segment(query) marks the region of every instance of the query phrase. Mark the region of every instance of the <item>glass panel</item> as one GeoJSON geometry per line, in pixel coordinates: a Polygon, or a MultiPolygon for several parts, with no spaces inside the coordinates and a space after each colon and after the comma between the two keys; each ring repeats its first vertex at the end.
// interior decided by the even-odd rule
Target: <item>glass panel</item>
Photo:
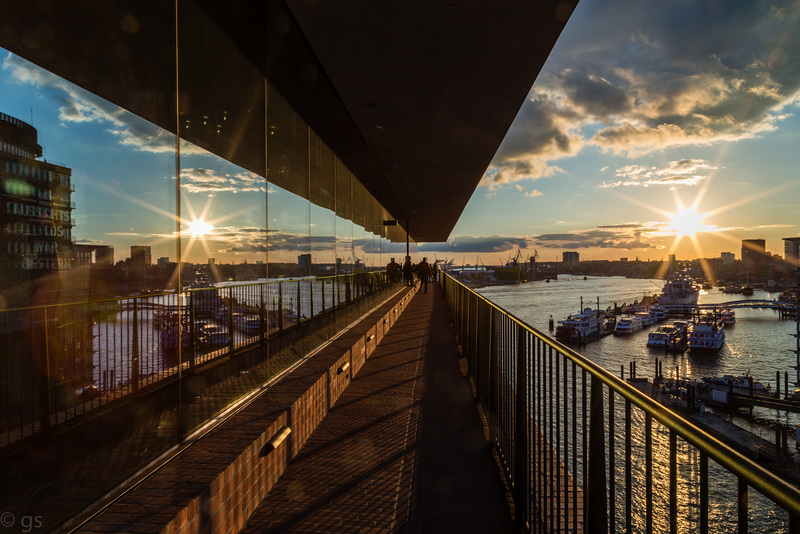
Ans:
{"type": "Polygon", "coordinates": [[[309,198],[309,134],[308,127],[288,103],[276,90],[269,88],[267,116],[268,138],[268,178],[271,183],[307,199],[309,198]]]}
{"type": "MultiPolygon", "coordinates": [[[[0,441],[13,490],[0,492],[0,509],[41,519],[41,530],[52,529],[100,497],[181,439],[174,410],[154,420],[141,416],[109,421],[98,414],[113,402],[135,398],[147,402],[142,388],[168,376],[172,367],[163,357],[150,303],[157,302],[175,277],[174,264],[154,262],[155,258],[175,256],[175,136],[5,50],[0,50],[0,112],[0,189],[3,231],[0,330],[3,350],[0,356],[0,441]],[[130,455],[131,443],[139,443],[146,434],[149,444],[130,455]],[[74,477],[102,471],[103,476],[79,481],[74,477]],[[32,124],[24,122],[34,104],[36,110],[32,124]],[[76,420],[82,421],[79,432],[69,431],[76,420]],[[25,439],[32,445],[10,452],[25,439]],[[59,437],[47,438],[47,429],[59,437]]],[[[161,402],[177,403],[178,397],[163,396],[161,402]]]]}

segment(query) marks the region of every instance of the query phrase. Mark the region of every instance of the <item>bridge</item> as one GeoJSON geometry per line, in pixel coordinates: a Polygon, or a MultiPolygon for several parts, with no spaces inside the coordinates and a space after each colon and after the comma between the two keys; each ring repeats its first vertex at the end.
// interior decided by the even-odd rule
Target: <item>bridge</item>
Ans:
{"type": "Polygon", "coordinates": [[[747,299],[711,304],[699,304],[689,305],[671,304],[661,305],[671,312],[682,312],[686,314],[690,314],[696,311],[711,311],[724,308],[737,309],[743,309],[747,308],[754,309],[769,309],[790,312],[796,310],[797,305],[793,303],[775,300],[759,299],[747,299]]]}

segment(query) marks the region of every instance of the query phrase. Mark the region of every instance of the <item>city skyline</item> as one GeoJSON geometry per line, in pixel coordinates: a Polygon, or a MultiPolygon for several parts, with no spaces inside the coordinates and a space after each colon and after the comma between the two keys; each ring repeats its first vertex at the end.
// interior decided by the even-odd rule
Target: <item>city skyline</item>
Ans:
{"type": "Polygon", "coordinates": [[[739,253],[742,239],[766,239],[768,252],[783,254],[782,238],[798,234],[799,165],[800,123],[798,116],[800,63],[797,28],[800,3],[632,2],[619,0],[610,2],[580,1],[490,167],[458,223],[447,246],[425,245],[421,249],[449,254],[468,247],[473,254],[507,256],[519,247],[550,261],[566,250],[580,251],[582,259],[659,258],[675,252],[679,259],[719,257],[721,252],[739,253]]]}
{"type": "MultiPolygon", "coordinates": [[[[540,261],[559,261],[564,251],[577,251],[584,260],[638,258],[644,260],[714,258],[727,251],[739,255],[742,239],[765,239],[767,252],[783,254],[783,238],[799,234],[800,160],[795,147],[800,146],[800,37],[796,33],[800,2],[756,3],[589,1],[580,2],[479,186],[446,243],[420,243],[419,255],[465,263],[502,264],[520,250],[525,260],[537,250],[540,261]]],[[[133,245],[150,245],[154,256],[176,258],[174,136],[16,56],[0,50],[0,111],[29,122],[38,130],[45,158],[73,169],[76,244],[110,244],[123,255],[133,245]]],[[[312,207],[256,175],[186,143],[181,143],[182,249],[185,261],[254,262],[264,258],[270,227],[270,261],[292,261],[301,253],[311,252],[319,262],[332,262],[335,256],[363,257],[384,243],[379,236],[353,234],[352,225],[312,207]]],[[[389,255],[403,254],[403,243],[391,247],[389,255]]]]}

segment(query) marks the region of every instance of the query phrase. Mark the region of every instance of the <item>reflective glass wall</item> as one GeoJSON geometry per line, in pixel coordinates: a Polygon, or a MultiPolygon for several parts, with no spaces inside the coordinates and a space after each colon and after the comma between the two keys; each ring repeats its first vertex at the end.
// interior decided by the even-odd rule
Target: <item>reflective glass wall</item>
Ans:
{"type": "MultiPolygon", "coordinates": [[[[144,107],[171,109],[172,125],[160,127],[3,47],[0,57],[0,311],[0,484],[15,491],[0,491],[0,507],[43,531],[79,521],[83,511],[100,502],[115,486],[186,441],[211,418],[321,344],[395,290],[383,273],[390,258],[403,262],[406,237],[401,227],[383,225],[391,216],[253,64],[226,37],[204,11],[190,2],[178,2],[175,12],[162,6],[164,27],[150,29],[130,13],[112,21],[139,46],[152,50],[152,74],[162,91],[137,93],[144,107]],[[236,361],[229,369],[218,363],[236,361]]],[[[109,96],[124,88],[136,92],[141,80],[114,75],[107,80],[109,96]]],[[[119,62],[143,60],[119,49],[119,62]]]]}

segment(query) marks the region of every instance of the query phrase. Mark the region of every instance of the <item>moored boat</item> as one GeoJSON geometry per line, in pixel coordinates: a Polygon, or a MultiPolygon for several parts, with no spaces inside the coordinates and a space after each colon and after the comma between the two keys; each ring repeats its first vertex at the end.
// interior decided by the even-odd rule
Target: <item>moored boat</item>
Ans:
{"type": "Polygon", "coordinates": [[[696,304],[699,296],[699,290],[688,273],[675,273],[668,277],[663,288],[663,293],[658,300],[659,304],[664,305],[677,305],[696,304]]]}
{"type": "Polygon", "coordinates": [[[717,320],[713,315],[707,315],[698,320],[695,324],[689,336],[689,349],[695,351],[719,351],[725,340],[725,326],[722,322],[717,320]]]}
{"type": "Polygon", "coordinates": [[[604,311],[593,310],[587,307],[583,312],[568,316],[567,319],[558,322],[555,334],[556,339],[565,343],[584,343],[600,337],[604,331],[606,318],[604,311]]]}
{"type": "Polygon", "coordinates": [[[730,326],[734,324],[736,320],[735,315],[735,310],[728,308],[723,308],[719,313],[719,317],[721,322],[726,326],[730,326]]]}
{"type": "Polygon", "coordinates": [[[618,320],[614,330],[614,335],[624,335],[633,333],[642,330],[642,325],[641,320],[636,316],[631,316],[629,317],[625,317],[618,320]]]}

